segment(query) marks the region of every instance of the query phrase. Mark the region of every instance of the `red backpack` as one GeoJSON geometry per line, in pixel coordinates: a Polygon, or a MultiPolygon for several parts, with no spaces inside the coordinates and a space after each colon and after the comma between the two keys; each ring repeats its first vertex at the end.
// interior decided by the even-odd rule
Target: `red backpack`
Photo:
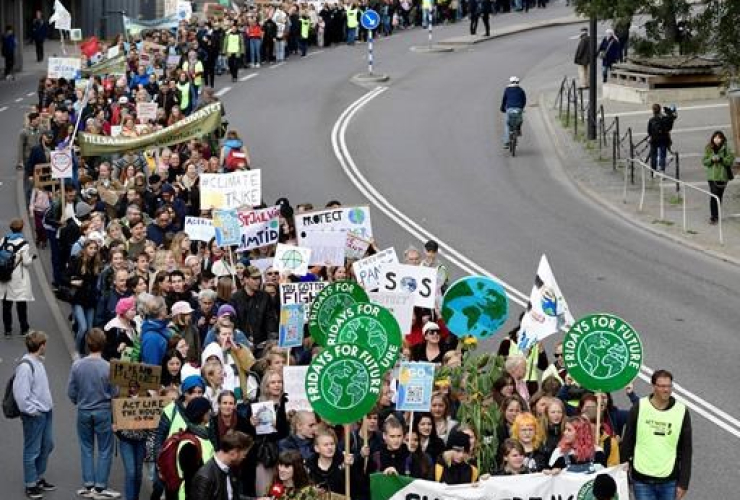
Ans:
{"type": "Polygon", "coordinates": [[[240,149],[231,149],[228,154],[225,160],[225,167],[228,171],[232,172],[236,170],[249,169],[249,165],[246,158],[246,154],[240,149]]]}
{"type": "Polygon", "coordinates": [[[177,462],[180,442],[188,442],[196,446],[199,454],[202,455],[202,449],[200,441],[196,435],[186,429],[184,429],[167,438],[164,442],[156,460],[156,463],[160,478],[163,482],[167,491],[175,492],[178,491],[184,479],[179,476],[177,462]]]}

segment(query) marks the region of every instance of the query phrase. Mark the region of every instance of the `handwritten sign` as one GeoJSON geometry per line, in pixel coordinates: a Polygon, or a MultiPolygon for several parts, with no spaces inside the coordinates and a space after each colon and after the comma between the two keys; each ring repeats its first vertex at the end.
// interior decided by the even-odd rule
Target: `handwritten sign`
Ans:
{"type": "Polygon", "coordinates": [[[320,291],[329,284],[326,282],[320,282],[289,283],[280,283],[280,301],[283,306],[293,304],[304,304],[305,313],[303,321],[308,322],[308,315],[310,311],[311,305],[320,291]]]}
{"type": "Polygon", "coordinates": [[[158,107],[156,102],[138,102],[136,105],[136,111],[137,117],[141,123],[145,123],[150,120],[156,120],[158,107]]]}
{"type": "Polygon", "coordinates": [[[380,284],[380,269],[382,265],[387,264],[398,263],[398,259],[394,248],[390,247],[375,254],[353,263],[353,269],[355,276],[358,281],[365,289],[369,291],[378,289],[380,284]]]}
{"type": "Polygon", "coordinates": [[[132,388],[138,388],[141,390],[157,390],[160,388],[161,368],[160,366],[137,363],[122,362],[115,360],[110,360],[110,378],[111,384],[127,389],[132,388]]]}
{"type": "Polygon", "coordinates": [[[271,245],[277,243],[279,238],[279,223],[280,209],[277,205],[266,209],[238,211],[239,222],[241,226],[241,240],[237,251],[245,251],[271,245]]]}
{"type": "Polygon", "coordinates": [[[190,216],[186,216],[184,230],[185,232],[191,240],[208,242],[215,237],[215,230],[213,227],[213,221],[210,219],[190,216]]]}
{"type": "Polygon", "coordinates": [[[120,398],[112,400],[113,410],[113,420],[119,430],[130,430],[153,429],[158,427],[162,410],[171,402],[171,398],[167,397],[137,397],[135,398],[120,398]]]}
{"type": "Polygon", "coordinates": [[[214,208],[229,209],[247,206],[251,208],[261,203],[261,170],[256,170],[234,172],[226,174],[201,174],[200,178],[201,198],[201,208],[206,209],[214,208]]]}
{"type": "Polygon", "coordinates": [[[48,68],[47,77],[51,79],[65,78],[66,79],[74,79],[81,73],[81,60],[78,58],[68,58],[50,57],[48,60],[48,68]]]}
{"type": "Polygon", "coordinates": [[[273,265],[278,272],[283,273],[291,273],[297,276],[303,276],[307,274],[311,255],[311,249],[278,243],[275,253],[273,265]]]}
{"type": "Polygon", "coordinates": [[[359,206],[357,207],[344,207],[340,208],[306,212],[295,215],[295,224],[297,240],[299,245],[303,245],[303,239],[308,231],[339,231],[345,233],[349,232],[367,239],[372,238],[372,229],[369,206],[359,206]]]}
{"type": "Polygon", "coordinates": [[[309,265],[330,266],[340,266],[344,265],[347,238],[345,232],[306,231],[302,243],[303,247],[311,249],[311,255],[309,265]]]}
{"type": "Polygon", "coordinates": [[[363,238],[355,234],[347,232],[346,237],[346,241],[345,258],[352,260],[359,260],[364,257],[370,245],[370,241],[363,238]]]}
{"type": "Polygon", "coordinates": [[[225,247],[239,244],[241,240],[240,228],[239,221],[236,210],[214,210],[213,215],[213,224],[217,245],[221,247],[225,247]]]}
{"type": "Polygon", "coordinates": [[[50,151],[50,158],[52,170],[52,177],[56,179],[67,179],[73,177],[73,164],[71,151],[68,149],[61,151],[50,151]]]}

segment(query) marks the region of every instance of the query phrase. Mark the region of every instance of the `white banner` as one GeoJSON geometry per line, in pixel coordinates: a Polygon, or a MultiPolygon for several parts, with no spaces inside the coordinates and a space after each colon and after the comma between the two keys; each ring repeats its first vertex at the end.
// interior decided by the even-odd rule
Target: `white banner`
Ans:
{"type": "Polygon", "coordinates": [[[322,231],[305,231],[301,246],[311,249],[310,265],[331,266],[343,266],[345,257],[346,245],[347,238],[345,232],[333,231],[326,232],[322,231]]]}
{"type": "Polygon", "coordinates": [[[48,57],[48,68],[47,77],[51,79],[65,78],[66,79],[76,79],[81,73],[81,59],[76,58],[48,57]]]}
{"type": "Polygon", "coordinates": [[[379,291],[394,292],[405,292],[414,295],[414,306],[433,309],[435,307],[437,271],[436,268],[401,264],[383,264],[380,269],[380,282],[379,291]]]}
{"type": "Polygon", "coordinates": [[[215,237],[215,231],[213,227],[211,219],[198,217],[186,216],[185,220],[184,231],[191,240],[208,242],[215,237]]]}
{"type": "Polygon", "coordinates": [[[402,334],[406,335],[410,333],[413,319],[414,299],[413,295],[409,293],[370,292],[367,293],[372,303],[380,305],[391,311],[391,312],[398,322],[402,334]]]}
{"type": "Polygon", "coordinates": [[[281,305],[287,305],[299,303],[305,305],[304,309],[307,323],[311,306],[314,300],[320,291],[329,284],[326,282],[315,281],[315,282],[283,283],[279,284],[280,290],[280,299],[281,305]]]}
{"type": "Polygon", "coordinates": [[[211,174],[201,174],[200,178],[201,200],[201,206],[204,211],[213,208],[226,209],[247,207],[251,208],[261,203],[261,170],[250,170],[229,173],[211,174]]]}
{"type": "Polygon", "coordinates": [[[313,411],[306,394],[305,389],[305,382],[308,366],[283,366],[283,371],[284,391],[287,396],[287,401],[285,407],[287,413],[292,410],[301,411],[313,411]]]}
{"type": "Polygon", "coordinates": [[[534,285],[531,292],[525,315],[522,319],[518,337],[520,350],[526,350],[537,342],[560,331],[561,327],[569,328],[575,321],[567,303],[556,281],[546,255],[543,254],[538,267],[534,285]]]}
{"type": "Polygon", "coordinates": [[[372,229],[369,206],[360,206],[358,207],[346,207],[316,211],[306,212],[295,214],[295,225],[297,240],[299,245],[303,245],[303,238],[306,232],[311,231],[333,231],[350,232],[369,240],[372,236],[372,229]]]}
{"type": "Polygon", "coordinates": [[[49,24],[54,24],[57,30],[71,30],[71,15],[70,13],[59,0],[55,0],[54,5],[54,11],[52,15],[49,19],[49,24]]]}
{"type": "Polygon", "coordinates": [[[394,248],[391,247],[353,263],[353,269],[355,277],[360,284],[368,291],[377,290],[380,284],[380,267],[384,264],[398,263],[398,259],[394,248]]]}
{"type": "Polygon", "coordinates": [[[250,211],[246,210],[238,212],[239,221],[241,226],[241,243],[237,251],[241,252],[274,244],[278,242],[280,232],[279,227],[280,206],[274,206],[268,208],[250,211]]]}

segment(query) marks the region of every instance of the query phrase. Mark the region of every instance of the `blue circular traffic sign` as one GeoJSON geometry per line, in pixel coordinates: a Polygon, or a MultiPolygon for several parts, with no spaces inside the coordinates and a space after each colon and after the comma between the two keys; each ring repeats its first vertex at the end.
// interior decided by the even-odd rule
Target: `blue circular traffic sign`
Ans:
{"type": "Polygon", "coordinates": [[[363,28],[367,30],[375,30],[379,26],[380,20],[379,14],[375,10],[369,9],[362,14],[360,21],[363,28]]]}

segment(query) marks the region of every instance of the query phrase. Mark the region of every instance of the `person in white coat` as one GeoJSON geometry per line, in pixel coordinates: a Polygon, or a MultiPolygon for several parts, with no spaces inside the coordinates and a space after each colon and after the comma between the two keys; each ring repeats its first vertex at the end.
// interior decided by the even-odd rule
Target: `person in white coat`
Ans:
{"type": "Polygon", "coordinates": [[[28,322],[27,303],[34,300],[31,283],[30,267],[35,256],[31,254],[29,246],[22,233],[24,225],[22,219],[13,219],[10,224],[10,232],[0,240],[0,250],[6,250],[12,252],[14,257],[14,265],[10,281],[0,281],[0,296],[2,300],[3,323],[6,338],[12,335],[12,307],[15,302],[19,321],[21,335],[27,334],[30,328],[28,322]]]}

